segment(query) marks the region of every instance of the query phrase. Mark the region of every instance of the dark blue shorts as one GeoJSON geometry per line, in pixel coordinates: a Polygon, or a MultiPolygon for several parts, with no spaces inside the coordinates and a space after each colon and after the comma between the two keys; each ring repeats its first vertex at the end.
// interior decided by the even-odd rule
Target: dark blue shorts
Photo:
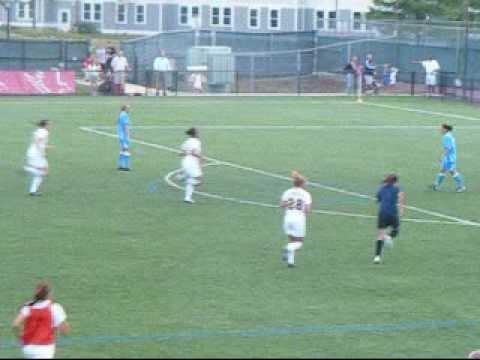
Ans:
{"type": "Polygon", "coordinates": [[[398,230],[400,223],[399,217],[398,215],[384,214],[380,213],[378,217],[378,229],[385,229],[389,227],[393,227],[391,229],[398,230]]]}

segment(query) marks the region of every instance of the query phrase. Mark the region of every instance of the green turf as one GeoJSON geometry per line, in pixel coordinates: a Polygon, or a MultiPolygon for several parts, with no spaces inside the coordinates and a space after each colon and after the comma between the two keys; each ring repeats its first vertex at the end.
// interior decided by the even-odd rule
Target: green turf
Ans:
{"type": "MultiPolygon", "coordinates": [[[[12,348],[9,325],[22,302],[28,299],[37,279],[48,278],[54,285],[56,299],[66,307],[72,328],[71,343],[58,345],[58,357],[460,357],[478,346],[480,325],[467,321],[480,320],[478,280],[478,226],[404,223],[394,249],[386,252],[384,265],[372,265],[375,220],[316,214],[310,218],[305,246],[297,255],[298,267],[291,272],[280,259],[283,243],[282,210],[196,196],[197,204],[189,207],[182,202],[182,193],[164,183],[163,176],[179,167],[179,156],[148,146],[133,143],[132,173],[116,172],[117,140],[79,130],[80,126],[113,126],[122,101],[132,103],[132,125],[159,125],[131,130],[134,139],[177,148],[184,138],[183,129],[161,127],[166,125],[199,126],[206,156],[285,176],[297,168],[313,182],[368,195],[372,195],[386,171],[398,171],[410,205],[473,221],[480,221],[480,195],[478,165],[480,122],[477,107],[431,99],[397,98],[371,98],[364,104],[346,103],[344,98],[67,98],[0,98],[3,129],[0,143],[2,179],[1,215],[2,295],[0,302],[0,357],[20,356],[19,348],[12,348]],[[438,125],[446,120],[460,127],[456,132],[460,168],[465,176],[468,192],[456,195],[451,179],[447,179],[443,191],[434,193],[426,188],[434,179],[441,150],[439,132],[432,128],[379,129],[358,127],[364,125],[438,125]],[[51,171],[40,199],[26,196],[28,179],[20,169],[33,126],[32,122],[45,116],[52,120],[50,161],[51,171]],[[324,129],[243,129],[201,128],[208,125],[325,125],[324,129]],[[455,320],[451,327],[402,328],[403,324],[421,324],[428,321],[455,320]],[[368,103],[455,114],[451,117],[372,106],[368,103]],[[385,330],[371,331],[359,324],[393,325],[385,330]],[[328,326],[345,325],[347,330],[338,332],[328,326]]],[[[205,167],[204,192],[273,205],[289,185],[287,181],[236,168],[218,165],[205,167]]],[[[377,209],[372,201],[311,186],[315,209],[374,215],[377,209]]],[[[450,221],[407,209],[406,218],[450,221]]],[[[102,130],[114,133],[114,127],[102,130]]]]}

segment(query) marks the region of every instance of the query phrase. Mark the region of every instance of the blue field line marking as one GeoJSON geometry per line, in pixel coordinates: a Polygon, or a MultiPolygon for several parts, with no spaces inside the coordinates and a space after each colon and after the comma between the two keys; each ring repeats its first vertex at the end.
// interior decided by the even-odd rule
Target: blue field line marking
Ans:
{"type": "MultiPolygon", "coordinates": [[[[428,320],[422,321],[399,323],[371,324],[316,325],[300,327],[270,328],[245,330],[227,330],[223,331],[219,330],[200,330],[176,332],[146,335],[118,336],[84,336],[58,339],[57,344],[62,345],[100,344],[117,343],[148,342],[154,342],[175,341],[225,337],[264,337],[294,335],[316,335],[320,334],[331,335],[353,333],[382,333],[395,332],[409,330],[435,330],[448,329],[465,326],[469,326],[474,327],[480,325],[480,320],[428,320]]],[[[0,338],[0,349],[8,349],[18,347],[18,343],[10,339],[0,338]]]]}

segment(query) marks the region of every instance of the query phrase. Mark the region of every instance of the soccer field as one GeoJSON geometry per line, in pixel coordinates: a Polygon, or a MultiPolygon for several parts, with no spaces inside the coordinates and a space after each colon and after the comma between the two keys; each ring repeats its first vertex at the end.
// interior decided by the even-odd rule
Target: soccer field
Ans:
{"type": "Polygon", "coordinates": [[[346,98],[284,97],[112,98],[0,98],[4,140],[0,142],[2,182],[1,214],[2,294],[0,301],[0,357],[21,356],[9,326],[20,305],[30,297],[36,282],[44,277],[53,283],[55,300],[64,305],[72,328],[71,336],[58,339],[57,357],[462,357],[480,346],[479,270],[480,193],[478,165],[480,121],[478,107],[426,98],[368,98],[362,105],[346,98]],[[282,230],[283,211],[277,207],[281,193],[291,185],[288,176],[294,168],[307,176],[315,210],[309,219],[305,245],[296,255],[297,268],[288,270],[280,254],[286,240],[282,230]],[[376,231],[376,205],[372,198],[384,174],[398,171],[408,207],[395,248],[386,250],[384,264],[372,264],[376,231]],[[186,205],[174,173],[180,166],[180,157],[173,152],[185,140],[184,130],[193,125],[199,127],[204,153],[210,159],[204,169],[205,181],[193,205],[186,205]],[[35,121],[45,117],[51,119],[50,143],[56,147],[49,152],[50,176],[45,180],[42,197],[27,196],[28,180],[21,167],[35,121]],[[452,178],[447,178],[440,192],[428,190],[438,171],[441,148],[440,123],[453,123],[459,154],[458,165],[466,180],[467,193],[455,194],[452,178]],[[124,102],[132,105],[132,172],[116,171],[118,151],[115,124],[119,109],[124,102]]]}

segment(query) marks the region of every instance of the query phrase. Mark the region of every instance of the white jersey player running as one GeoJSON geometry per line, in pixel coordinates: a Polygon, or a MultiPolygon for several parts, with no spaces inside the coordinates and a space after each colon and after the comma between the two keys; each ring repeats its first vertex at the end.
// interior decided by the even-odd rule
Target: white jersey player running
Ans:
{"type": "Polygon", "coordinates": [[[194,203],[192,197],[195,187],[200,185],[203,181],[203,177],[201,165],[202,160],[201,149],[201,142],[198,137],[198,130],[195,128],[191,128],[185,132],[190,137],[181,145],[181,154],[184,156],[181,163],[183,172],[183,177],[185,184],[185,196],[184,201],[188,203],[194,203]]]}
{"type": "Polygon", "coordinates": [[[281,200],[280,207],[285,208],[284,225],[284,229],[285,233],[288,237],[288,243],[284,249],[284,260],[287,260],[288,267],[294,267],[295,263],[295,251],[300,249],[303,245],[303,241],[306,233],[306,217],[311,211],[312,201],[312,197],[305,189],[306,179],[296,171],[292,172],[293,187],[283,193],[281,200]]]}
{"type": "Polygon", "coordinates": [[[49,128],[49,124],[48,120],[42,120],[37,123],[38,128],[33,132],[32,141],[27,151],[26,158],[26,162],[24,168],[25,171],[32,175],[29,192],[31,196],[36,196],[41,195],[39,188],[44,178],[48,173],[48,162],[46,157],[46,153],[48,146],[49,128]]]}

